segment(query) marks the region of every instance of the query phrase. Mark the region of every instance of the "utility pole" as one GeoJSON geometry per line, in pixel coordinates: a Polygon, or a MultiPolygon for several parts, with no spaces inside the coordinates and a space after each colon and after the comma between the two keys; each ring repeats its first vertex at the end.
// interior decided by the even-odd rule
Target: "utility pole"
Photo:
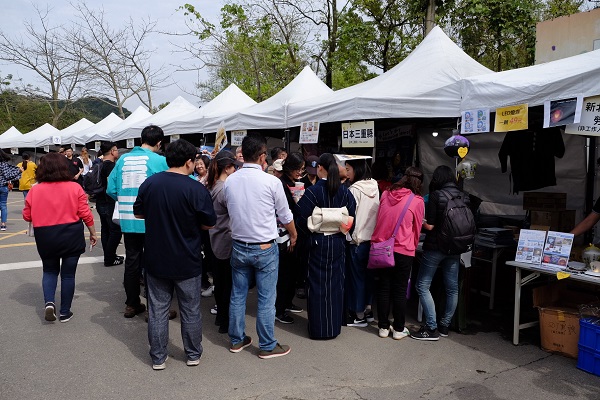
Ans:
{"type": "Polygon", "coordinates": [[[435,12],[436,8],[435,4],[435,0],[429,0],[426,12],[425,21],[425,31],[424,36],[427,36],[431,30],[432,30],[435,25],[435,12]]]}

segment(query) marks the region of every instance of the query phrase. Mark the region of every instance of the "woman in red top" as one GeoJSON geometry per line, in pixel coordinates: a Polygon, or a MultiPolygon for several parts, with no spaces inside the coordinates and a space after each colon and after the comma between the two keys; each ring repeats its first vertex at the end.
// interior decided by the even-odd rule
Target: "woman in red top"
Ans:
{"type": "Polygon", "coordinates": [[[418,168],[408,167],[401,179],[382,194],[378,211],[375,229],[371,238],[372,244],[388,240],[392,235],[398,220],[411,194],[415,195],[410,203],[398,230],[394,244],[394,253],[395,267],[376,270],[376,291],[377,299],[379,336],[383,338],[388,337],[391,330],[393,339],[401,339],[411,334],[405,326],[406,293],[413,261],[418,243],[424,216],[424,203],[421,193],[423,174],[418,168]],[[393,326],[390,325],[389,318],[390,307],[394,318],[393,326]]]}
{"type": "Polygon", "coordinates": [[[56,321],[55,294],[59,272],[61,276],[61,295],[60,322],[68,322],[74,314],[70,310],[75,288],[75,272],[80,255],[85,252],[86,245],[82,220],[88,228],[90,235],[90,244],[95,247],[97,240],[93,217],[87,202],[87,197],[80,185],[73,181],[63,156],[57,153],[50,153],[43,157],[36,172],[36,179],[38,183],[31,188],[25,200],[25,206],[22,217],[33,224],[37,249],[42,260],[43,270],[42,282],[45,305],[45,320],[56,321]]]}

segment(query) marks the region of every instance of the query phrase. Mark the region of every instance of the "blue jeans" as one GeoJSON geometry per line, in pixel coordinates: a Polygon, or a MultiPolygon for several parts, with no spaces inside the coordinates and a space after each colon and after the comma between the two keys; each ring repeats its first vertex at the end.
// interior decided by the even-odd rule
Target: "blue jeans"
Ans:
{"type": "Polygon", "coordinates": [[[7,220],[7,203],[8,195],[9,191],[7,186],[1,186],[0,189],[0,223],[5,224],[7,220]]]}
{"type": "Polygon", "coordinates": [[[371,304],[372,298],[373,279],[372,274],[367,268],[370,246],[370,241],[366,241],[359,244],[360,245],[350,244],[348,247],[349,256],[348,271],[346,275],[346,281],[347,295],[346,299],[348,309],[354,312],[364,312],[366,304],[371,304]]]}
{"type": "Polygon", "coordinates": [[[442,269],[446,298],[445,312],[439,322],[442,326],[449,327],[456,308],[458,300],[458,279],[460,260],[460,255],[447,255],[436,250],[427,250],[423,253],[422,262],[419,271],[417,281],[415,286],[423,308],[427,327],[432,330],[437,329],[436,314],[434,301],[430,292],[430,286],[438,266],[442,269]]]}
{"type": "Polygon", "coordinates": [[[232,345],[242,342],[245,336],[245,323],[246,299],[250,283],[255,277],[258,296],[256,330],[259,337],[259,346],[261,350],[271,351],[277,344],[274,334],[276,289],[278,277],[278,267],[279,251],[276,243],[272,243],[269,248],[262,250],[259,245],[243,244],[234,240],[232,250],[231,262],[232,272],[232,288],[230,302],[229,325],[229,334],[232,345]]]}
{"type": "Polygon", "coordinates": [[[70,311],[74,294],[75,286],[75,273],[80,255],[69,257],[63,257],[61,266],[61,258],[42,259],[43,271],[42,285],[45,303],[51,302],[55,304],[55,295],[59,272],[61,277],[61,294],[60,315],[68,315],[70,311]]]}
{"type": "Polygon", "coordinates": [[[202,343],[202,315],[200,309],[201,275],[183,280],[160,279],[147,273],[146,278],[149,313],[148,326],[148,336],[152,361],[154,365],[162,364],[167,358],[167,347],[169,340],[169,312],[174,290],[177,294],[178,304],[180,312],[182,342],[188,360],[198,360],[203,352],[202,343]]]}

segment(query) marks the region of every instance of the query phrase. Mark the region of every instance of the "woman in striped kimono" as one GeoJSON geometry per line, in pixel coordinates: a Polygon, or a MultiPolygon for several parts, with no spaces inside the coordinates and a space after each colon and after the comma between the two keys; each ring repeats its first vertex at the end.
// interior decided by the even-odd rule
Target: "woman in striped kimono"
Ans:
{"type": "Polygon", "coordinates": [[[333,155],[329,153],[323,153],[319,158],[317,169],[317,175],[319,179],[316,184],[308,188],[298,203],[300,214],[297,223],[298,228],[309,236],[309,256],[307,282],[307,304],[309,336],[313,339],[332,339],[338,336],[343,322],[344,275],[345,263],[345,234],[341,232],[324,234],[318,230],[309,231],[307,223],[308,219],[313,213],[316,207],[340,209],[346,206],[349,216],[354,217],[356,206],[355,200],[347,188],[341,185],[338,166],[333,155]]]}

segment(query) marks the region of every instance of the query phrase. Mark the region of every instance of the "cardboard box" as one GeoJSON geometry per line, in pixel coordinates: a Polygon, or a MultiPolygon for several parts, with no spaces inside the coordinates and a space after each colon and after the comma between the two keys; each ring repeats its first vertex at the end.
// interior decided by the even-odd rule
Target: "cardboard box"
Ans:
{"type": "Polygon", "coordinates": [[[549,211],[557,211],[566,210],[567,198],[567,193],[532,192],[525,192],[523,195],[523,209],[526,210],[549,211]]]}
{"type": "Polygon", "coordinates": [[[580,328],[578,305],[583,304],[592,303],[597,301],[597,297],[583,292],[573,290],[569,290],[563,282],[558,282],[555,284],[534,288],[533,293],[533,304],[539,311],[540,332],[542,349],[549,352],[562,354],[577,359],[579,350],[578,347],[580,328]]]}
{"type": "Polygon", "coordinates": [[[531,211],[531,224],[534,225],[549,226],[551,231],[568,232],[574,228],[576,211],[574,210],[564,210],[562,211],[531,211]]]}

